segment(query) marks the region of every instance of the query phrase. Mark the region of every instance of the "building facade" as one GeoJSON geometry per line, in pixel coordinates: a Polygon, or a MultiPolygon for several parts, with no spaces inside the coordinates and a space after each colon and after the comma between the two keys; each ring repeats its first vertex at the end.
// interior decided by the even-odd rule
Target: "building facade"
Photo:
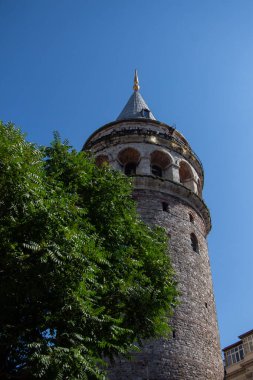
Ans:
{"type": "Polygon", "coordinates": [[[224,348],[223,351],[224,355],[225,375],[225,379],[232,380],[242,380],[253,379],[253,330],[251,330],[239,336],[240,340],[233,344],[224,348]]]}
{"type": "Polygon", "coordinates": [[[137,201],[139,211],[144,221],[151,225],[159,225],[165,228],[170,238],[169,249],[172,263],[175,270],[180,294],[180,304],[176,309],[172,319],[173,333],[170,338],[146,342],[141,352],[135,355],[130,362],[122,358],[117,360],[115,366],[109,369],[109,380],[166,380],[171,379],[186,380],[209,379],[222,380],[224,375],[221,357],[212,282],[206,237],[211,228],[211,222],[209,212],[202,198],[204,175],[202,164],[183,135],[174,128],[157,120],[140,94],[137,74],[135,72],[134,91],[117,119],[94,132],[86,142],[83,149],[93,151],[98,165],[107,162],[115,168],[133,177],[134,186],[134,197],[137,201]]]}

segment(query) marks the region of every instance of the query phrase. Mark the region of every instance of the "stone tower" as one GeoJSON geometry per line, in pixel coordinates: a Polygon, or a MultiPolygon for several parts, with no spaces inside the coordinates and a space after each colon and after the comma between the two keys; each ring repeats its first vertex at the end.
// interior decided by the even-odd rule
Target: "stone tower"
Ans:
{"type": "Polygon", "coordinates": [[[131,362],[120,358],[109,373],[109,380],[166,380],[170,379],[187,380],[223,379],[223,367],[221,358],[214,297],[206,237],[211,227],[209,211],[202,198],[204,175],[202,164],[184,137],[174,128],[156,119],[140,94],[137,73],[135,73],[134,84],[134,91],[123,110],[115,121],[105,125],[93,133],[84,145],[84,149],[90,150],[95,154],[97,163],[109,162],[113,167],[134,178],[134,197],[137,201],[139,211],[144,221],[150,224],[157,224],[165,228],[170,238],[169,249],[172,263],[176,273],[180,294],[180,304],[176,309],[172,320],[173,334],[170,339],[163,339],[146,342],[142,352],[135,355],[131,362]]]}

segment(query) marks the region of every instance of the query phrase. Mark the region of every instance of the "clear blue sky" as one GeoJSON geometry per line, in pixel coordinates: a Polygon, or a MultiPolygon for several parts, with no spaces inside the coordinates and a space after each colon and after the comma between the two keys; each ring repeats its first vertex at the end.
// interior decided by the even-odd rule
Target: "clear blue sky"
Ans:
{"type": "Polygon", "coordinates": [[[75,148],[80,149],[87,138],[94,130],[117,117],[131,94],[134,67],[138,69],[142,95],[158,120],[175,125],[182,132],[201,159],[205,169],[205,182],[204,197],[212,213],[213,228],[209,238],[209,245],[222,347],[233,343],[239,334],[253,328],[252,276],[253,256],[252,140],[253,134],[253,0],[106,0],[0,0],[0,118],[5,121],[13,121],[27,133],[29,140],[41,144],[48,144],[51,140],[53,131],[58,130],[63,138],[68,138],[75,148]]]}

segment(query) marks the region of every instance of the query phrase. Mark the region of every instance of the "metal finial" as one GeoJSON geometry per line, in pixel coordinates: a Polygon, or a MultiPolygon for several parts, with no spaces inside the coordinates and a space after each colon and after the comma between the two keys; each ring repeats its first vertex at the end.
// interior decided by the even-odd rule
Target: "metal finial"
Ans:
{"type": "Polygon", "coordinates": [[[133,87],[134,91],[138,91],[140,89],[138,77],[137,70],[135,69],[134,81],[134,85],[133,87]]]}

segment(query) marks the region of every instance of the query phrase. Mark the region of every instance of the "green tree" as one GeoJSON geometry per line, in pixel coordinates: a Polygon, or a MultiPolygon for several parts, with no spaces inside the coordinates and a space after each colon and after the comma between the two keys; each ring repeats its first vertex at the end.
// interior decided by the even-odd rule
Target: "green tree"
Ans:
{"type": "Polygon", "coordinates": [[[161,228],[150,229],[139,219],[131,194],[132,189],[128,178],[106,166],[98,168],[88,154],[74,151],[56,135],[51,147],[40,148],[26,141],[24,135],[12,125],[0,123],[0,234],[0,297],[1,301],[0,326],[0,379],[36,378],[49,379],[106,379],[103,369],[104,363],[103,358],[112,358],[120,354],[126,354],[145,338],[163,336],[169,333],[168,318],[172,313],[177,295],[171,267],[167,252],[167,240],[165,232],[161,228]]]}

